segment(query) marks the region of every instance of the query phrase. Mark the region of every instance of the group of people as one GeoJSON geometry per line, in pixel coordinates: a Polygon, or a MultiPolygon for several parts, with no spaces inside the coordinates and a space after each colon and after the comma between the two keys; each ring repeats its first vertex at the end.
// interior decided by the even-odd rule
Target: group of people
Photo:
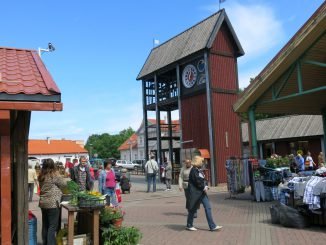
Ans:
{"type": "MultiPolygon", "coordinates": [[[[212,215],[211,206],[208,197],[207,192],[209,188],[202,168],[204,163],[204,159],[199,156],[195,156],[192,162],[190,159],[185,160],[184,165],[180,170],[179,179],[179,187],[180,191],[184,191],[186,200],[186,208],[188,211],[186,229],[190,231],[195,231],[197,230],[193,225],[194,220],[197,216],[197,210],[201,204],[204,206],[206,217],[210,231],[215,231],[220,230],[223,226],[216,225],[213,219],[212,215]]],[[[158,174],[159,168],[154,156],[151,156],[149,161],[147,161],[145,165],[145,169],[147,173],[147,192],[150,192],[151,186],[153,182],[153,192],[157,191],[156,190],[156,177],[158,174]]],[[[167,160],[167,164],[162,165],[161,177],[165,179],[167,190],[171,190],[172,169],[171,162],[167,160]]]]}
{"type": "Polygon", "coordinates": [[[308,151],[305,157],[299,152],[295,157],[292,153],[290,156],[289,155],[291,162],[291,168],[292,172],[298,172],[306,170],[312,170],[318,168],[324,167],[325,162],[323,152],[320,152],[319,156],[318,154],[318,165],[315,163],[312,157],[310,152],[308,151]]]}

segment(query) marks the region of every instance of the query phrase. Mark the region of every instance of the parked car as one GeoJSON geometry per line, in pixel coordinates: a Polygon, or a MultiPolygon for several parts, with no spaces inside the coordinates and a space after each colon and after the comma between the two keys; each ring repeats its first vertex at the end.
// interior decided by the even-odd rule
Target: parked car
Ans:
{"type": "Polygon", "coordinates": [[[136,167],[136,164],[138,168],[142,170],[146,170],[145,169],[146,160],[144,159],[136,159],[138,160],[134,160],[131,162],[135,164],[136,167]]]}
{"type": "Polygon", "coordinates": [[[117,160],[116,162],[116,166],[120,168],[120,169],[125,168],[129,170],[134,170],[135,168],[139,168],[140,166],[138,164],[131,162],[127,160],[117,160]]]}

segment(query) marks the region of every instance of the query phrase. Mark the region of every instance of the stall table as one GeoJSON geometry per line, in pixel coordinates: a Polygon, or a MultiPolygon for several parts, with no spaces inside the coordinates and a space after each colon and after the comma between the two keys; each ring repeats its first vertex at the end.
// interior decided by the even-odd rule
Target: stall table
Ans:
{"type": "Polygon", "coordinates": [[[92,231],[93,245],[98,245],[99,243],[99,215],[100,209],[98,208],[81,208],[67,204],[62,204],[62,207],[66,209],[68,212],[68,245],[73,245],[74,235],[74,213],[89,212],[93,213],[92,214],[92,224],[93,222],[92,231]]]}

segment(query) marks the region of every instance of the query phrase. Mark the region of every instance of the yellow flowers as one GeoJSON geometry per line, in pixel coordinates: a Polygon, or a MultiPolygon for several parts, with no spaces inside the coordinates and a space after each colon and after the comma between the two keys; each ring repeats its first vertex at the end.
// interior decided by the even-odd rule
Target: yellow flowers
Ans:
{"type": "Polygon", "coordinates": [[[92,191],[88,192],[88,194],[96,197],[101,197],[102,195],[102,194],[96,191],[92,191]]]}

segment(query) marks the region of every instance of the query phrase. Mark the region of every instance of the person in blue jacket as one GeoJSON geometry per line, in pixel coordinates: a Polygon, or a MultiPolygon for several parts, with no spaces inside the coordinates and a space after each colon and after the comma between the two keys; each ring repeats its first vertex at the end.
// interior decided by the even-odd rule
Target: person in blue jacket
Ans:
{"type": "Polygon", "coordinates": [[[297,154],[296,158],[295,156],[295,161],[297,165],[297,167],[299,171],[303,171],[305,170],[304,159],[301,155],[302,154],[297,154]]]}

